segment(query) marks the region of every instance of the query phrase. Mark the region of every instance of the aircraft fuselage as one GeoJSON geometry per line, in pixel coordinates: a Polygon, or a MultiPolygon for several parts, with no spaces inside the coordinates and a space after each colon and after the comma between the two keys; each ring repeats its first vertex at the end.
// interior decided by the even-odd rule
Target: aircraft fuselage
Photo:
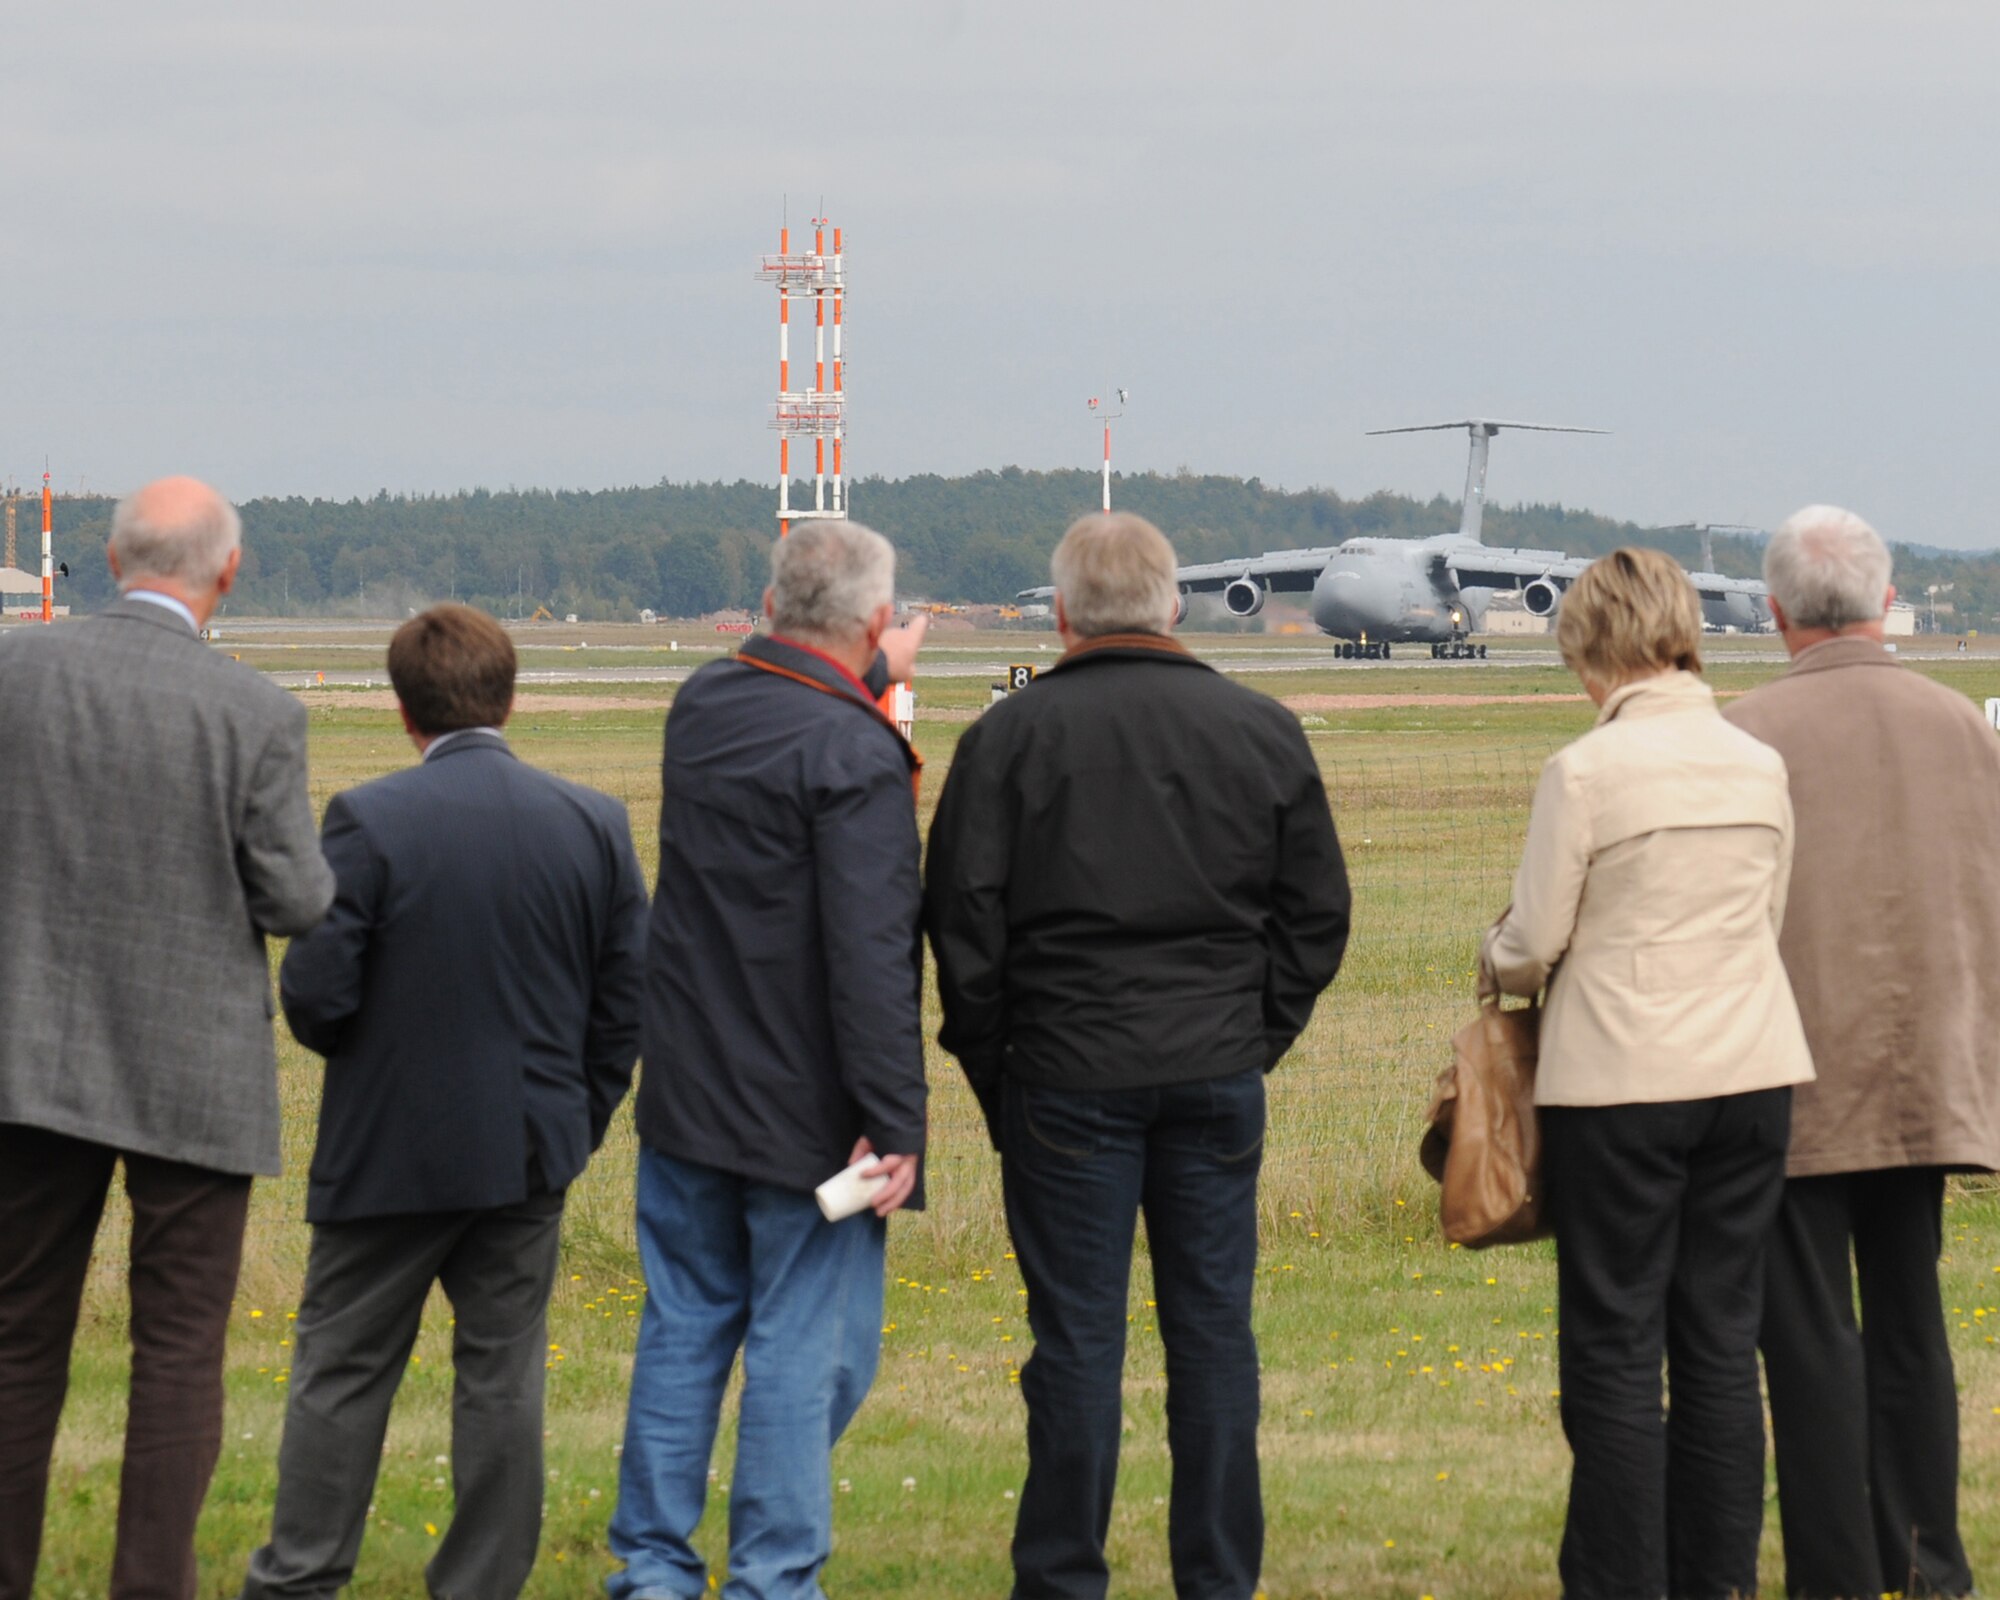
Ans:
{"type": "Polygon", "coordinates": [[[1314,622],[1327,634],[1341,639],[1392,642],[1441,642],[1466,633],[1474,624],[1466,598],[1439,559],[1462,541],[1455,536],[1423,540],[1350,539],[1327,562],[1312,587],[1310,607],[1314,622]]]}

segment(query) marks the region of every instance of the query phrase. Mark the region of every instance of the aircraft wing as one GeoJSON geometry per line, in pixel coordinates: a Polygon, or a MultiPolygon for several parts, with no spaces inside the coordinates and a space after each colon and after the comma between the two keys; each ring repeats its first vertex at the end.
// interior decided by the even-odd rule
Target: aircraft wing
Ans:
{"type": "MultiPolygon", "coordinates": [[[[1332,546],[1267,553],[1260,556],[1180,567],[1177,571],[1177,584],[1184,593],[1219,593],[1233,581],[1248,576],[1260,579],[1265,587],[1276,593],[1309,593],[1330,559],[1337,554],[1337,547],[1332,546]]],[[[1055,592],[1049,585],[1019,592],[1018,599],[1047,600],[1055,592]]]]}
{"type": "Polygon", "coordinates": [[[1537,579],[1548,578],[1562,586],[1578,577],[1590,562],[1560,552],[1528,549],[1510,549],[1480,546],[1441,553],[1439,559],[1460,587],[1513,590],[1537,579]]]}
{"type": "Polygon", "coordinates": [[[1759,580],[1729,578],[1715,573],[1690,573],[1689,578],[1702,598],[1716,598],[1731,594],[1739,594],[1761,599],[1768,596],[1767,586],[1759,580]]]}
{"type": "Polygon", "coordinates": [[[1263,554],[1257,557],[1180,567],[1177,571],[1177,582],[1184,593],[1218,593],[1236,579],[1247,576],[1262,579],[1265,587],[1274,592],[1310,592],[1327,563],[1338,553],[1335,546],[1263,554]]]}
{"type": "MultiPolygon", "coordinates": [[[[1543,577],[1563,588],[1581,574],[1593,558],[1580,558],[1553,551],[1483,547],[1445,553],[1440,559],[1460,587],[1512,590],[1543,577]]],[[[1768,591],[1760,580],[1728,578],[1714,573],[1688,573],[1689,579],[1702,599],[1716,599],[1733,594],[1762,599],[1768,591]]]]}

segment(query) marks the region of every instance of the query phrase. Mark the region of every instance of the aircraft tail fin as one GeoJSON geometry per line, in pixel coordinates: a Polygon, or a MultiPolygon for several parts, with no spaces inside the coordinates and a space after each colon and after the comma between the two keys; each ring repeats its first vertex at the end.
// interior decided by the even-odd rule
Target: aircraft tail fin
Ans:
{"type": "Polygon", "coordinates": [[[1366,436],[1466,429],[1471,443],[1459,536],[1480,543],[1488,456],[1491,438],[1503,429],[1594,434],[1605,434],[1610,430],[1470,417],[1455,421],[1372,430],[1366,430],[1366,436]]]}
{"type": "Polygon", "coordinates": [[[1564,425],[1556,425],[1483,418],[1470,418],[1440,423],[1365,430],[1365,436],[1460,429],[1485,429],[1490,434],[1503,429],[1593,434],[1609,434],[1610,430],[1564,425]]]}

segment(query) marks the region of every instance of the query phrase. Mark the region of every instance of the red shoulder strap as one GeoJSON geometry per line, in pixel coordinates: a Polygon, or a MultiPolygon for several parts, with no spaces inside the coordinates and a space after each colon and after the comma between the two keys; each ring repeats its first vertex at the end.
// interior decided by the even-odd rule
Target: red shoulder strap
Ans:
{"type": "Polygon", "coordinates": [[[806,675],[767,661],[740,654],[733,658],[738,664],[788,679],[821,693],[826,694],[871,714],[889,728],[902,747],[911,769],[913,800],[919,798],[923,761],[913,744],[902,736],[901,732],[880,706],[860,701],[806,675]]]}

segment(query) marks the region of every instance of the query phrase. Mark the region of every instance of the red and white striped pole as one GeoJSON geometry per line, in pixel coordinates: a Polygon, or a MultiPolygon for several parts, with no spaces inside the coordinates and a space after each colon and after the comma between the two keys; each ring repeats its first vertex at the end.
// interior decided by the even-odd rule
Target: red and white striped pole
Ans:
{"type": "Polygon", "coordinates": [[[51,475],[45,468],[42,501],[41,550],[41,621],[46,624],[53,621],[52,502],[51,475]]]}
{"type": "MultiPolygon", "coordinates": [[[[789,391],[789,297],[788,282],[782,271],[779,278],[780,300],[780,406],[782,411],[785,396],[789,391]]],[[[789,436],[780,431],[780,491],[779,510],[781,538],[788,536],[790,472],[789,461],[789,436]]],[[[781,227],[780,260],[789,256],[789,227],[781,227]]]]}

